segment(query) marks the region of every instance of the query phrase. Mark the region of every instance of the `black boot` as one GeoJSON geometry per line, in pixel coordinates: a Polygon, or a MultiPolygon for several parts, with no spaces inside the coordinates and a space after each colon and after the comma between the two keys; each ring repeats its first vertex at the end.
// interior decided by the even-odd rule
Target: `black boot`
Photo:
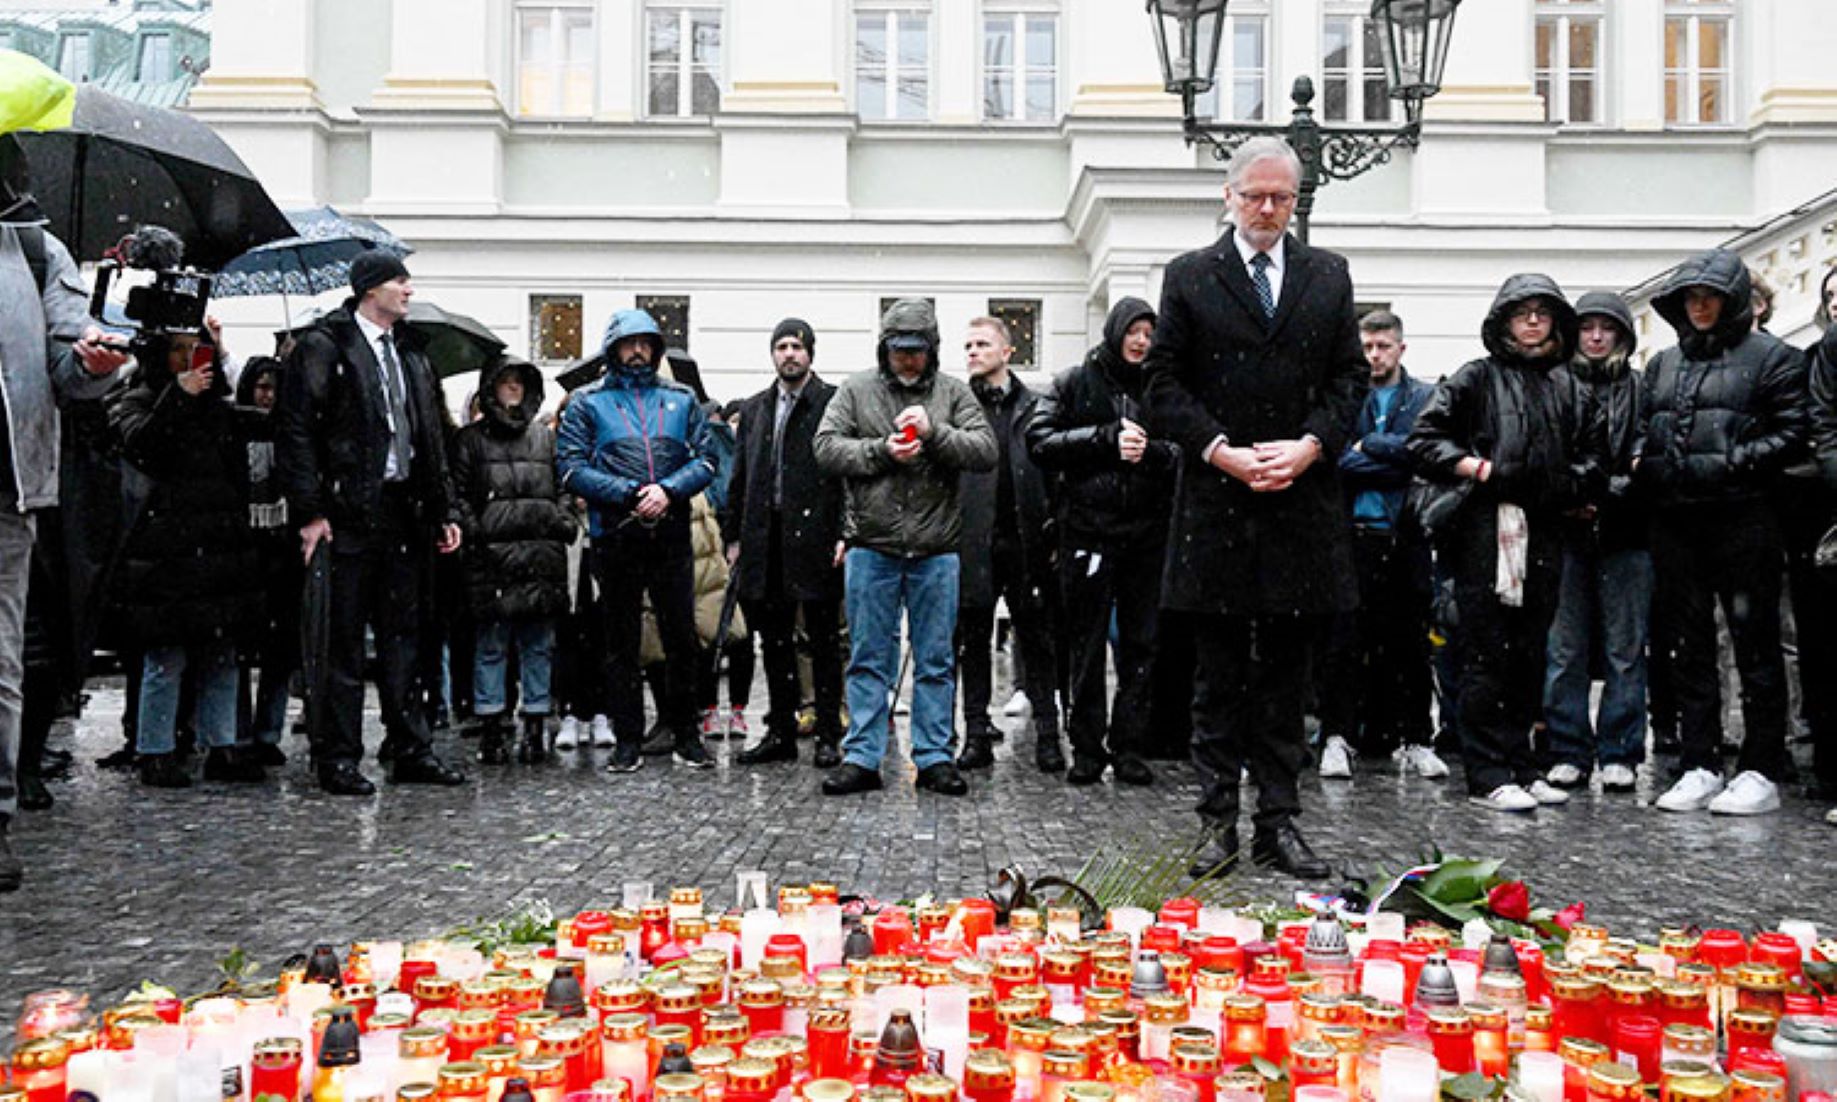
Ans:
{"type": "Polygon", "coordinates": [[[987,731],[970,733],[966,735],[964,748],[956,762],[958,768],[962,770],[989,769],[994,763],[992,752],[992,735],[987,731]]]}
{"type": "Polygon", "coordinates": [[[749,766],[777,762],[795,762],[799,759],[795,735],[773,728],[768,728],[767,736],[762,742],[752,748],[741,751],[734,759],[737,764],[749,766]]]}
{"type": "Polygon", "coordinates": [[[55,800],[42,778],[35,774],[22,774],[17,777],[17,805],[20,810],[33,811],[48,810],[54,806],[55,800]]]}
{"type": "Polygon", "coordinates": [[[488,717],[482,717],[475,726],[479,733],[478,762],[487,765],[502,765],[510,762],[508,725],[502,715],[495,715],[488,717]]]}
{"type": "Polygon", "coordinates": [[[11,892],[20,889],[23,879],[23,868],[22,864],[11,848],[8,835],[10,816],[0,814],[0,892],[11,892]]]}
{"type": "Polygon", "coordinates": [[[266,773],[245,748],[233,747],[213,747],[207,753],[203,772],[205,781],[252,784],[263,783],[266,779],[266,773]]]}
{"type": "Polygon", "coordinates": [[[841,740],[840,736],[831,734],[817,737],[813,763],[817,768],[830,769],[840,764],[842,759],[839,747],[841,740]]]}
{"type": "Polygon", "coordinates": [[[539,764],[547,758],[548,748],[548,735],[546,727],[546,717],[541,715],[527,715],[522,717],[521,734],[517,751],[518,761],[524,764],[539,764]]]}
{"type": "Polygon", "coordinates": [[[1065,770],[1066,764],[1061,745],[1060,735],[1056,729],[1049,731],[1038,731],[1036,735],[1035,760],[1038,771],[1047,774],[1056,774],[1065,770]]]}
{"type": "Polygon", "coordinates": [[[193,781],[185,760],[176,751],[171,753],[142,755],[139,760],[139,776],[142,784],[149,787],[174,789],[191,787],[193,781]]]}

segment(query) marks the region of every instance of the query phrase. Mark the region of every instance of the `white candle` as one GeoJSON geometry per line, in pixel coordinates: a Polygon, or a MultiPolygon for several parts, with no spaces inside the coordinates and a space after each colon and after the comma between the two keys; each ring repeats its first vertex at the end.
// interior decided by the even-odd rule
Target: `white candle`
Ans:
{"type": "Polygon", "coordinates": [[[1233,913],[1229,908],[1207,905],[1200,908],[1198,923],[1199,930],[1214,934],[1223,934],[1227,932],[1227,924],[1233,913]]]}
{"type": "Polygon", "coordinates": [[[635,912],[651,899],[652,889],[651,883],[647,881],[625,881],[622,886],[622,909],[635,912]]]}
{"type": "Polygon", "coordinates": [[[1223,932],[1234,939],[1240,947],[1262,941],[1264,934],[1263,923],[1258,919],[1238,913],[1232,916],[1223,932]]]}
{"type": "Polygon", "coordinates": [[[107,1099],[113,1053],[107,1050],[92,1050],[72,1055],[67,1064],[66,1090],[69,1095],[79,1091],[86,1092],[98,1099],[107,1099]]]}
{"type": "Polygon", "coordinates": [[[770,908],[772,904],[769,893],[767,873],[761,870],[743,870],[736,873],[736,905],[744,914],[747,910],[770,908]]]}
{"type": "Polygon", "coordinates": [[[378,941],[369,943],[368,955],[374,986],[379,992],[384,991],[393,986],[398,976],[403,957],[403,944],[399,941],[378,941]]]}
{"type": "Polygon", "coordinates": [[[837,904],[812,904],[807,913],[807,963],[813,973],[821,968],[839,965],[842,959],[843,929],[841,910],[837,904]]]}
{"type": "Polygon", "coordinates": [[[1556,1053],[1540,1051],[1525,1051],[1518,1055],[1516,1077],[1520,1091],[1531,1102],[1562,1102],[1564,1095],[1564,1061],[1556,1053]]]}
{"type": "Polygon", "coordinates": [[[1125,906],[1112,909],[1109,914],[1109,924],[1112,930],[1127,933],[1130,937],[1133,946],[1139,946],[1140,936],[1154,921],[1154,914],[1142,908],[1125,906]]]}
{"type": "Polygon", "coordinates": [[[909,1011],[923,1038],[925,1031],[923,1019],[924,1005],[924,989],[911,984],[894,984],[882,988],[874,993],[875,1019],[875,1032],[877,1036],[884,1031],[895,1008],[909,1011]]]}
{"type": "MultiPolygon", "coordinates": [[[[1475,1001],[1479,976],[1479,966],[1476,962],[1461,960],[1449,960],[1448,965],[1456,986],[1460,1001],[1463,1005],[1475,1001]]],[[[1367,967],[1372,963],[1368,961],[1367,967]]]]}
{"type": "Polygon", "coordinates": [[[1440,1094],[1439,1066],[1432,1053],[1401,1045],[1396,1045],[1383,1050],[1380,1056],[1378,1102],[1436,1102],[1440,1094]]]}
{"type": "Polygon", "coordinates": [[[1405,969],[1401,962],[1389,960],[1367,960],[1364,964],[1363,975],[1360,986],[1360,994],[1400,1005],[1404,1002],[1405,986],[1405,969]]]}
{"type": "Polygon", "coordinates": [[[1789,919],[1780,921],[1779,931],[1790,936],[1799,944],[1802,956],[1810,956],[1812,951],[1818,940],[1818,929],[1812,921],[1789,919]]]}
{"type": "Polygon", "coordinates": [[[1348,1102],[1346,1092],[1335,1086],[1308,1085],[1295,1088],[1292,1094],[1293,1102],[1348,1102]]]}
{"type": "Polygon", "coordinates": [[[1366,916],[1366,933],[1371,940],[1387,940],[1400,941],[1404,939],[1406,931],[1404,917],[1399,913],[1381,911],[1366,916]]]}
{"type": "Polygon", "coordinates": [[[924,1040],[927,1047],[943,1052],[944,1074],[960,1080],[966,1059],[968,1042],[969,988],[955,984],[946,984],[924,989],[923,997],[925,1012],[924,1040]]]}
{"type": "Polygon", "coordinates": [[[742,914],[740,939],[742,968],[756,970],[760,967],[769,938],[779,932],[782,926],[782,921],[776,910],[756,909],[742,914]]]}

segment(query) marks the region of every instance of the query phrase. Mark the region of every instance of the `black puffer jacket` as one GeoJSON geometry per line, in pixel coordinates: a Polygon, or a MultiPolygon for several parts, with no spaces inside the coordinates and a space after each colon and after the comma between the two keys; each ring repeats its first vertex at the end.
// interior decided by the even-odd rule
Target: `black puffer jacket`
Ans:
{"type": "Polygon", "coordinates": [[[1641,425],[1641,374],[1633,370],[1629,359],[1637,349],[1636,329],[1630,310],[1619,295],[1609,292],[1588,292],[1576,304],[1578,320],[1602,316],[1620,328],[1621,338],[1615,350],[1601,362],[1591,360],[1578,350],[1568,369],[1585,389],[1597,415],[1595,422],[1606,479],[1591,526],[1603,551],[1644,547],[1647,541],[1648,508],[1644,493],[1633,483],[1631,464],[1641,425]]]}
{"type": "Polygon", "coordinates": [[[542,374],[528,362],[508,359],[482,373],[479,397],[481,419],[461,428],[454,438],[452,464],[456,499],[463,529],[469,606],[479,622],[539,619],[564,614],[569,606],[567,547],[576,534],[573,520],[562,504],[555,463],[555,433],[546,425],[531,418],[544,399],[542,374]],[[525,395],[518,407],[504,408],[495,394],[499,380],[512,373],[522,380],[525,395]]]}
{"type": "Polygon", "coordinates": [[[1812,349],[1808,372],[1810,403],[1813,428],[1813,445],[1818,463],[1826,484],[1837,490],[1837,324],[1825,328],[1821,341],[1812,349]]]}
{"type": "Polygon", "coordinates": [[[1805,454],[1810,433],[1804,355],[1769,334],[1752,331],[1751,285],[1745,265],[1734,252],[1715,248],[1680,264],[1653,307],[1679,333],[1679,345],[1659,352],[1645,370],[1637,479],[1650,488],[1657,507],[1757,499],[1764,495],[1772,478],[1805,454]],[[1698,332],[1689,321],[1684,303],[1689,288],[1706,286],[1724,295],[1723,315],[1712,331],[1698,332]]]}
{"type": "Polygon", "coordinates": [[[1083,363],[1058,373],[1050,393],[1041,395],[1025,428],[1030,453],[1040,468],[1061,473],[1059,517],[1064,539],[1072,546],[1094,548],[1166,538],[1171,513],[1178,460],[1177,448],[1165,439],[1151,440],[1141,463],[1124,463],[1117,449],[1122,417],[1144,425],[1147,417],[1142,407],[1145,374],[1141,365],[1130,365],[1122,356],[1122,339],[1136,321],[1156,318],[1152,307],[1140,298],[1123,298],[1112,308],[1104,327],[1104,340],[1089,351],[1083,363]]]}
{"type": "Polygon", "coordinates": [[[1468,506],[1511,502],[1536,515],[1572,508],[1599,497],[1605,482],[1595,410],[1583,389],[1565,367],[1576,346],[1579,320],[1554,281],[1543,275],[1525,274],[1509,278],[1501,288],[1482,326],[1482,340],[1490,355],[1468,363],[1442,382],[1415,423],[1406,445],[1426,477],[1447,483],[1457,479],[1456,465],[1469,455],[1492,461],[1493,469],[1487,482],[1475,485],[1468,506]],[[1537,296],[1547,299],[1557,307],[1553,349],[1527,356],[1510,338],[1507,318],[1515,307],[1537,296]]]}
{"type": "Polygon", "coordinates": [[[1001,468],[1005,463],[1012,496],[1012,516],[1004,519],[1017,536],[1028,588],[1037,589],[1049,581],[1056,534],[1052,527],[1054,486],[1029,456],[1024,434],[1040,396],[1013,375],[999,398],[978,379],[969,384],[996,437],[998,448],[996,469],[964,472],[961,476],[962,535],[960,549],[959,601],[962,607],[990,608],[997,599],[993,544],[1004,518],[999,517],[1001,468]]]}
{"type": "Polygon", "coordinates": [[[146,364],[111,398],[110,420],[128,463],[146,478],[147,494],[132,520],[114,577],[114,591],[130,641],[141,647],[206,643],[244,639],[259,622],[264,600],[263,572],[249,524],[247,450],[235,428],[227,381],[217,372],[211,387],[196,397],[186,394],[159,354],[144,357],[146,364]]]}

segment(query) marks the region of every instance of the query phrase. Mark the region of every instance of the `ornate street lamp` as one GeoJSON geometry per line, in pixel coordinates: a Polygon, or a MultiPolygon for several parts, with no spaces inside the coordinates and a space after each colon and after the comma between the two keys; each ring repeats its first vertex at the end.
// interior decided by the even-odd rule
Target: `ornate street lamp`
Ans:
{"type": "Polygon", "coordinates": [[[1283,136],[1299,156],[1302,166],[1296,217],[1297,234],[1306,242],[1315,192],[1330,179],[1351,179],[1389,160],[1398,147],[1414,148],[1420,143],[1422,103],[1440,90],[1458,0],[1372,0],[1369,17],[1378,28],[1389,98],[1402,102],[1405,120],[1401,126],[1383,128],[1323,126],[1316,121],[1312,104],[1315,92],[1311,78],[1303,74],[1293,84],[1291,120],[1287,125],[1208,123],[1196,118],[1196,99],[1213,86],[1227,0],[1147,0],[1167,92],[1182,98],[1186,143],[1207,145],[1218,160],[1226,160],[1250,137],[1283,136]]]}

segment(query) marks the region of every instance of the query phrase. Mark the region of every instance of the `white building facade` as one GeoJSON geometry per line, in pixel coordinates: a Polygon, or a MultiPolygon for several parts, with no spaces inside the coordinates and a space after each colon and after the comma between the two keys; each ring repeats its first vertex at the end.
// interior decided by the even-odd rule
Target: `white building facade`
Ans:
{"type": "MultiPolygon", "coordinates": [[[[935,299],[949,348],[972,316],[995,312],[1022,332],[1021,361],[1044,371],[1077,361],[1120,296],[1156,298],[1165,262],[1220,233],[1222,170],[1180,139],[1177,102],[1163,93],[1149,19],[1139,0],[217,0],[211,65],[190,106],[229,139],[284,207],[325,203],[380,219],[419,250],[411,262],[423,295],[487,323],[517,351],[556,366],[595,350],[609,314],[633,304],[651,306],[697,359],[715,397],[738,397],[765,384],[769,331],[786,314],[807,318],[819,334],[818,367],[834,376],[869,364],[881,304],[907,294],[935,299]]],[[[1837,35],[1827,0],[1466,0],[1459,10],[1443,93],[1429,103],[1420,150],[1319,194],[1312,239],[1349,256],[1361,303],[1388,305],[1407,322],[1414,371],[1438,376],[1475,354],[1479,321],[1499,281],[1516,270],[1545,270],[1573,291],[1637,286],[1690,252],[1769,224],[1837,185],[1837,35]]],[[[1213,113],[1225,119],[1285,122],[1292,79],[1312,76],[1325,122],[1389,118],[1365,1],[1231,0],[1213,113]]],[[[221,310],[243,350],[280,319],[278,303],[241,299],[221,310]]],[[[1811,233],[1793,279],[1837,255],[1831,234],[1811,233]]],[[[1782,286],[1781,315],[1807,316],[1814,287],[1782,286]]]]}

